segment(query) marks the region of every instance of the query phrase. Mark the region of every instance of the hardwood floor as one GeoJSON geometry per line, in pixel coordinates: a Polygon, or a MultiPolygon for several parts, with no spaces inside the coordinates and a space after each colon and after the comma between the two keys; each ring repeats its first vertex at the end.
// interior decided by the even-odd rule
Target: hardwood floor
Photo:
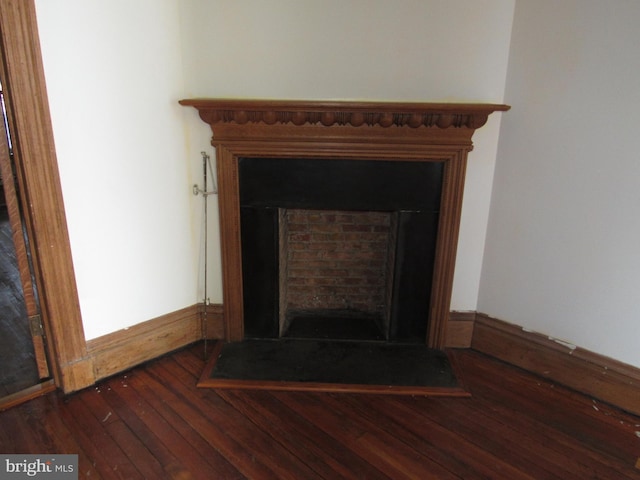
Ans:
{"type": "Polygon", "coordinates": [[[278,479],[406,478],[435,479],[639,479],[640,419],[467,349],[454,351],[472,398],[455,398],[197,389],[194,385],[204,366],[201,343],[177,352],[69,396],[52,393],[0,413],[0,453],[78,453],[81,478],[278,479]]]}

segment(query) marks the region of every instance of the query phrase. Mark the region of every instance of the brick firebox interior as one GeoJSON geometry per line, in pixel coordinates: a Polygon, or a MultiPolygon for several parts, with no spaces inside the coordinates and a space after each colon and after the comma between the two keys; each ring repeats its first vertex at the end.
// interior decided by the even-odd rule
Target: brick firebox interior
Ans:
{"type": "Polygon", "coordinates": [[[280,240],[282,250],[280,271],[281,317],[281,331],[287,330],[289,320],[299,314],[312,311],[340,312],[344,318],[360,315],[372,316],[383,325],[388,324],[395,245],[395,215],[389,212],[363,211],[343,211],[296,209],[282,209],[280,240]]]}

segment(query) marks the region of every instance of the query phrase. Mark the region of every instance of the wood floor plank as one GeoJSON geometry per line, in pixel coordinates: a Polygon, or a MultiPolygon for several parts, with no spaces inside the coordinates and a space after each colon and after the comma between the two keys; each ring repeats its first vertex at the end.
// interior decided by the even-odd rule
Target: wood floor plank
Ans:
{"type": "MultiPolygon", "coordinates": [[[[52,405],[49,398],[42,398],[33,400],[28,404],[17,406],[3,413],[0,431],[0,452],[7,454],[56,454],[69,453],[78,455],[78,469],[82,474],[79,478],[86,478],[99,479],[104,478],[94,466],[94,461],[89,456],[81,444],[76,440],[76,436],[60,418],[57,401],[52,405]]],[[[49,395],[56,400],[54,395],[49,395]]]]}
{"type": "Polygon", "coordinates": [[[0,412],[0,453],[78,453],[80,478],[129,479],[143,478],[286,479],[397,479],[410,478],[523,480],[528,479],[568,479],[639,480],[640,418],[621,411],[470,350],[454,351],[453,356],[473,397],[469,398],[445,398],[336,393],[198,389],[195,385],[205,363],[201,344],[193,345],[67,397],[56,391],[0,412]]]}
{"type": "Polygon", "coordinates": [[[26,427],[30,433],[31,441],[35,444],[39,446],[40,453],[53,453],[57,452],[62,453],[77,453],[78,443],[74,442],[69,445],[64,445],[60,438],[70,439],[69,432],[65,425],[52,415],[53,406],[44,399],[39,399],[30,403],[23,411],[29,407],[38,406],[39,408],[35,411],[31,411],[22,417],[26,420],[26,427]],[[52,430],[53,425],[57,426],[59,430],[52,430]]]}
{"type": "Polygon", "coordinates": [[[208,465],[205,471],[216,477],[232,480],[246,478],[223,457],[217,449],[213,448],[199,432],[191,427],[172,407],[174,403],[166,401],[162,396],[162,392],[144,370],[140,371],[129,379],[129,385],[168,423],[189,443],[190,447],[206,461],[208,465]]]}
{"type": "MultiPolygon", "coordinates": [[[[514,480],[538,478],[533,475],[539,470],[533,465],[529,465],[525,468],[515,468],[511,465],[513,458],[509,455],[509,463],[505,462],[501,456],[491,452],[486,447],[477,445],[474,437],[469,438],[457,430],[445,428],[422,414],[422,408],[428,409],[436,400],[428,404],[422,402],[418,408],[409,407],[398,397],[394,403],[386,396],[366,405],[358,399],[344,395],[339,398],[342,403],[349,404],[372,422],[376,422],[383,429],[436,461],[449,470],[465,479],[480,478],[491,478],[497,475],[504,475],[514,480]],[[457,452],[464,451],[465,455],[461,457],[457,452]]],[[[464,399],[456,403],[456,406],[464,403],[464,399]]],[[[544,475],[547,479],[554,476],[544,475]]]]}
{"type": "Polygon", "coordinates": [[[98,388],[84,399],[94,417],[103,424],[105,429],[122,449],[130,460],[136,463],[137,467],[144,478],[162,478],[166,475],[163,467],[142,440],[130,428],[126,423],[124,418],[119,415],[117,407],[108,402],[108,394],[111,390],[111,382],[105,382],[98,388]]]}
{"type": "Polygon", "coordinates": [[[141,475],[145,478],[162,478],[163,474],[162,467],[141,440],[130,430],[114,408],[105,400],[105,393],[111,389],[110,384],[106,382],[93,389],[88,389],[83,392],[83,402],[97,422],[101,423],[104,429],[122,449],[131,462],[135,464],[141,475]]]}
{"type": "Polygon", "coordinates": [[[201,396],[207,394],[196,390],[194,384],[192,389],[176,393],[172,390],[164,388],[163,384],[168,380],[175,381],[156,364],[153,369],[149,369],[150,384],[161,393],[166,402],[170,403],[178,415],[192,428],[198,431],[211,446],[216,449],[247,478],[263,479],[278,478],[277,473],[264,464],[261,456],[256,456],[250,448],[237,440],[235,435],[229,434],[234,432],[235,426],[231,425],[229,433],[225,429],[225,425],[216,421],[218,415],[224,416],[224,412],[209,412],[210,408],[201,396]]]}
{"type": "MultiPolygon", "coordinates": [[[[210,419],[231,436],[235,438],[239,443],[252,450],[257,459],[274,471],[278,478],[289,478],[293,480],[301,478],[320,478],[307,466],[287,450],[278,444],[273,443],[267,434],[258,428],[246,418],[225,402],[214,392],[210,390],[199,390],[201,398],[197,400],[198,405],[204,403],[202,410],[206,412],[210,419]],[[262,454],[266,450],[269,454],[262,454]]],[[[191,386],[193,381],[192,376],[178,364],[174,362],[166,362],[160,367],[165,369],[165,374],[183,383],[184,386],[191,386]]]]}
{"type": "Polygon", "coordinates": [[[135,463],[143,478],[164,478],[168,469],[158,461],[154,455],[145,445],[142,439],[138,438],[123,421],[116,421],[108,424],[105,429],[117,443],[123,447],[123,449],[130,460],[135,463]]]}
{"type": "Polygon", "coordinates": [[[422,455],[411,447],[385,432],[374,424],[361,417],[354,415],[347,415],[330,400],[330,396],[323,394],[284,392],[272,392],[271,394],[323,430],[328,434],[381,471],[392,478],[451,479],[460,477],[447,470],[431,459],[422,455]]]}
{"type": "Polygon", "coordinates": [[[388,477],[358,456],[350,453],[331,437],[277,400],[266,392],[241,390],[224,390],[217,393],[221,397],[262,429],[270,434],[273,440],[280,443],[321,476],[325,478],[358,479],[364,478],[373,479],[383,479],[388,477]]]}
{"type": "MultiPolygon", "coordinates": [[[[479,399],[471,405],[472,415],[492,417],[504,426],[496,428],[496,433],[507,436],[504,432],[508,429],[512,431],[508,436],[518,436],[520,441],[529,443],[529,450],[536,452],[545,459],[545,463],[557,465],[560,471],[567,470],[576,474],[583,474],[585,479],[590,475],[599,475],[599,478],[628,478],[620,469],[625,470],[624,462],[614,460],[610,457],[580,445],[573,437],[550,427],[536,416],[531,416],[529,411],[518,408],[517,403],[507,400],[505,404],[495,401],[487,401],[483,399],[479,399]]],[[[631,478],[635,478],[633,471],[631,478]]]]}
{"type": "Polygon", "coordinates": [[[186,370],[193,375],[194,381],[197,381],[201,375],[208,362],[208,357],[205,355],[209,355],[212,353],[214,344],[209,341],[206,353],[201,341],[200,342],[192,346],[176,352],[172,355],[172,359],[181,365],[186,370]]]}
{"type": "Polygon", "coordinates": [[[40,447],[31,439],[31,433],[28,426],[27,420],[29,413],[22,409],[10,409],[1,413],[2,419],[2,430],[7,433],[3,437],[0,447],[1,452],[10,454],[27,453],[25,454],[36,453],[33,450],[40,447]]]}
{"type": "Polygon", "coordinates": [[[520,468],[533,473],[536,477],[565,479],[575,475],[591,475],[591,470],[578,463],[573,461],[573,456],[552,448],[554,443],[551,437],[539,436],[531,437],[526,429],[515,430],[502,419],[486,415],[482,412],[471,409],[464,411],[456,409],[455,414],[465,419],[462,424],[443,421],[441,415],[452,414],[449,408],[435,408],[427,414],[431,420],[438,423],[444,428],[454,428],[462,435],[470,439],[476,439],[485,431],[490,430],[493,434],[488,438],[484,437],[479,443],[485,448],[495,453],[499,452],[509,458],[510,464],[517,464],[520,468]]]}
{"type": "Polygon", "coordinates": [[[512,367],[508,368],[510,375],[496,378],[496,373],[505,369],[497,362],[479,362],[480,354],[469,353],[465,368],[474,383],[474,390],[493,404],[500,405],[518,405],[518,414],[532,418],[561,434],[566,434],[571,437],[576,447],[580,447],[591,454],[600,454],[602,459],[608,459],[605,463],[618,462],[625,465],[633,465],[638,455],[637,418],[618,410],[615,414],[606,415],[593,408],[593,402],[587,396],[576,396],[575,392],[553,384],[512,367]]]}
{"type": "Polygon", "coordinates": [[[83,391],[69,397],[65,403],[65,407],[60,409],[61,419],[74,430],[79,441],[93,460],[96,467],[104,478],[111,479],[139,479],[143,478],[136,466],[132,464],[120,447],[106,431],[103,427],[87,409],[84,400],[92,391],[83,391]]]}
{"type": "Polygon", "coordinates": [[[183,438],[172,425],[167,422],[133,389],[129,387],[130,377],[135,376],[134,372],[121,378],[114,378],[107,383],[103,393],[109,404],[146,447],[152,457],[161,465],[164,477],[179,478],[189,475],[189,478],[199,478],[204,480],[209,478],[209,465],[183,438]]]}

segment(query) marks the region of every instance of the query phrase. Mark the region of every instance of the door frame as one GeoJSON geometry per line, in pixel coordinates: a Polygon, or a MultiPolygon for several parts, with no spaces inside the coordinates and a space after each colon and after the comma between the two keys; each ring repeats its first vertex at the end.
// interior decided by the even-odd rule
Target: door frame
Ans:
{"type": "Polygon", "coordinates": [[[20,196],[31,246],[51,368],[56,385],[67,393],[95,383],[92,357],[88,356],[80,309],[70,246],[48,102],[37,24],[35,0],[0,0],[0,70],[6,90],[5,98],[11,130],[20,196]]]}

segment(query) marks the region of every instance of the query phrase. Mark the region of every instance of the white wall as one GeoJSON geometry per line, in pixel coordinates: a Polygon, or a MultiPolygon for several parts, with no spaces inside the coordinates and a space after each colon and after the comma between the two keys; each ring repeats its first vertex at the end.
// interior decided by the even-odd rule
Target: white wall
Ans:
{"type": "MultiPolygon", "coordinates": [[[[266,2],[259,0],[183,0],[182,13],[186,92],[191,97],[230,97],[424,101],[501,102],[503,98],[514,0],[399,1],[367,0],[281,0],[266,2]]],[[[475,310],[476,306],[491,188],[501,114],[494,114],[474,138],[476,149],[471,153],[452,305],[455,310],[475,310]]],[[[208,144],[210,133],[194,112],[187,117],[194,150],[208,144]]],[[[211,275],[219,286],[219,266],[211,275]]],[[[222,299],[215,290],[211,300],[222,299]]],[[[211,236],[216,239],[217,229],[211,236]]]]}
{"type": "MultiPolygon", "coordinates": [[[[48,92],[75,270],[86,337],[90,339],[183,308],[202,299],[201,263],[202,257],[202,199],[191,196],[191,184],[201,181],[200,150],[212,153],[209,130],[193,110],[177,106],[177,99],[195,96],[436,101],[502,102],[504,89],[514,0],[397,1],[367,0],[277,0],[269,2],[258,0],[94,0],[36,0],[48,92]]],[[[487,125],[475,135],[476,150],[471,153],[453,301],[454,310],[475,310],[501,114],[494,114],[487,125]]],[[[209,198],[210,224],[210,301],[222,301],[216,205],[215,197],[209,198]]]]}
{"type": "MultiPolygon", "coordinates": [[[[177,99],[194,96],[435,101],[509,102],[513,107],[501,124],[498,113],[474,137],[476,148],[470,159],[452,307],[458,310],[478,310],[636,365],[640,365],[639,333],[640,211],[640,167],[634,143],[638,124],[640,58],[634,51],[639,42],[640,4],[634,0],[609,2],[594,0],[517,0],[506,94],[503,98],[515,0],[464,0],[442,1],[322,0],[135,0],[36,0],[42,49],[57,152],[86,338],[90,339],[190,305],[203,298],[200,275],[202,200],[191,195],[190,186],[201,179],[200,150],[211,151],[208,128],[192,110],[177,106],[177,99]],[[499,133],[500,141],[486,248],[484,242],[499,133]]],[[[210,198],[211,301],[222,301],[215,197],[210,198]]]]}
{"type": "Polygon", "coordinates": [[[178,0],[115,0],[101,1],[71,0],[36,0],[37,16],[52,120],[73,258],[86,337],[90,339],[194,304],[197,300],[197,261],[198,241],[191,220],[192,204],[190,172],[184,133],[183,110],[176,102],[184,93],[179,23],[178,0]]]}
{"type": "Polygon", "coordinates": [[[640,3],[635,0],[607,2],[595,0],[518,0],[516,7],[505,101],[514,105],[502,125],[478,309],[482,312],[640,367],[640,160],[638,152],[638,130],[640,123],[640,58],[637,48],[640,43],[640,3]]]}

